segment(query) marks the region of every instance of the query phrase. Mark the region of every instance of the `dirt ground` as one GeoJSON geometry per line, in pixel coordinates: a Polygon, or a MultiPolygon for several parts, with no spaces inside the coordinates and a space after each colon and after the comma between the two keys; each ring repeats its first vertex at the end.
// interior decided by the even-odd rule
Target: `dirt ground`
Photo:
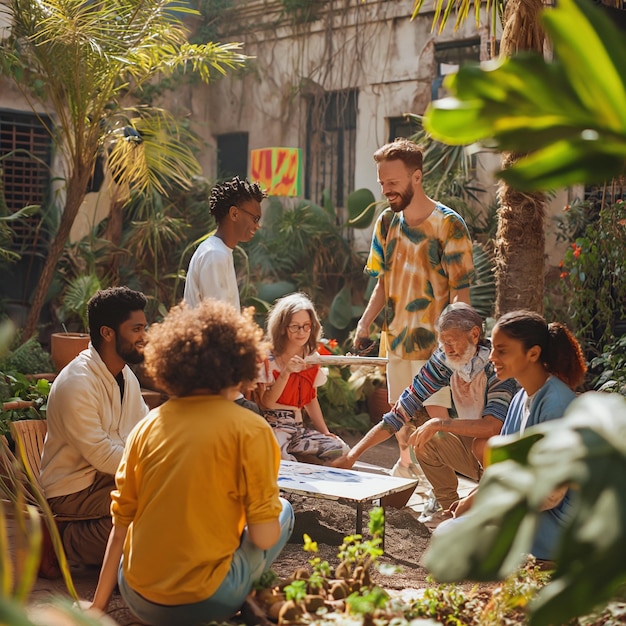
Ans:
{"type": "MultiPolygon", "coordinates": [[[[309,560],[312,555],[303,551],[303,533],[307,534],[318,543],[318,556],[332,565],[337,564],[337,549],[344,537],[355,532],[356,511],[355,506],[332,501],[289,495],[295,514],[296,522],[291,539],[272,568],[282,577],[287,577],[309,560]]],[[[427,573],[418,563],[430,539],[430,531],[418,521],[419,513],[412,508],[406,507],[401,510],[386,508],[385,539],[385,553],[380,562],[401,566],[401,571],[391,576],[383,576],[376,571],[373,576],[374,582],[388,589],[419,588],[425,586],[427,573]]],[[[398,448],[394,438],[370,450],[360,458],[362,462],[390,469],[398,458],[398,448]]],[[[367,507],[363,516],[364,535],[367,539],[367,507]]],[[[352,446],[359,437],[346,436],[346,442],[352,446]]],[[[410,502],[418,501],[420,496],[414,496],[410,502]]]]}
{"type": "MultiPolygon", "coordinates": [[[[272,568],[281,577],[288,577],[299,567],[306,565],[312,555],[303,551],[303,533],[307,534],[318,543],[318,556],[332,565],[337,564],[337,550],[345,536],[355,532],[356,510],[354,506],[337,502],[298,496],[289,496],[295,512],[296,522],[292,538],[272,568]]],[[[388,589],[418,589],[426,586],[427,572],[420,566],[419,561],[429,541],[430,531],[416,519],[420,514],[411,508],[407,507],[400,510],[386,509],[385,555],[379,561],[400,566],[400,572],[385,577],[376,571],[373,576],[374,582],[388,589]]],[[[392,467],[397,458],[397,445],[393,439],[369,451],[362,457],[362,461],[385,468],[392,467]]],[[[74,583],[81,598],[89,601],[93,596],[98,574],[97,568],[86,568],[74,572],[74,583]]],[[[67,594],[62,581],[50,581],[39,579],[31,597],[31,603],[45,602],[52,594],[67,594]]],[[[129,626],[138,624],[125,606],[119,594],[115,594],[107,613],[121,626],[129,626]]],[[[359,437],[346,436],[347,443],[353,444],[359,437]]],[[[367,537],[367,514],[364,510],[364,533],[367,537]]],[[[420,501],[419,492],[409,503],[420,501]]]]}

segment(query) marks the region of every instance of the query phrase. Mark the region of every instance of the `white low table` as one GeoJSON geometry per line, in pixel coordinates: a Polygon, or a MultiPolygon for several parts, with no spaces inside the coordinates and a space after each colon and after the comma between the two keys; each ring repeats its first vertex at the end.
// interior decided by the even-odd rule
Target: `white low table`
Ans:
{"type": "Polygon", "coordinates": [[[362,522],[363,504],[381,499],[387,496],[416,487],[418,480],[407,479],[359,471],[281,460],[278,481],[279,489],[284,492],[330,500],[343,500],[355,503],[357,511],[356,524],[356,534],[362,534],[362,522]]]}

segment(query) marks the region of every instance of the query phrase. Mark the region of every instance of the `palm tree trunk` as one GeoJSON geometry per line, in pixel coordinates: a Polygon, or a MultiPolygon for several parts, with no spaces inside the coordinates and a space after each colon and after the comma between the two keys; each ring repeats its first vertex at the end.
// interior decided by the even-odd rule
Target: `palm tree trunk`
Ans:
{"type": "MultiPolygon", "coordinates": [[[[496,279],[497,291],[495,311],[496,318],[509,311],[524,308],[543,313],[545,261],[545,234],[544,230],[545,198],[541,193],[530,194],[517,191],[502,181],[498,188],[499,210],[495,250],[496,256],[496,279]]],[[[524,50],[533,50],[543,54],[545,36],[538,19],[539,12],[544,8],[543,0],[506,0],[503,16],[503,31],[500,54],[508,56],[524,50]]],[[[519,155],[505,152],[501,157],[504,170],[514,164],[519,155]]]]}
{"type": "Polygon", "coordinates": [[[76,166],[74,170],[74,175],[68,180],[66,201],[61,218],[58,230],[50,245],[48,252],[38,283],[34,292],[30,308],[20,341],[24,342],[36,333],[40,315],[58,263],[63,253],[65,245],[69,238],[70,232],[80,207],[85,197],[90,174],[88,168],[76,166]],[[86,173],[82,173],[83,169],[86,173]]]}
{"type": "MultiPolygon", "coordinates": [[[[497,294],[495,312],[496,318],[507,312],[518,309],[529,309],[539,313],[543,313],[545,241],[544,220],[545,206],[543,193],[520,193],[503,182],[499,185],[498,196],[499,201],[498,226],[495,245],[497,294]]],[[[518,156],[506,152],[503,156],[503,167],[508,167],[517,160],[518,156]]]]}

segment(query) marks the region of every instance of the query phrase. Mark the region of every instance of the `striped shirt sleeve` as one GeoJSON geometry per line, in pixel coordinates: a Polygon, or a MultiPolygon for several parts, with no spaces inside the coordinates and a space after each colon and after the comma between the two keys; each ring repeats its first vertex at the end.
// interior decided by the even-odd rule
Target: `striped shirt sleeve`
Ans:
{"type": "Polygon", "coordinates": [[[383,420],[387,426],[396,432],[406,423],[408,423],[415,413],[423,408],[423,402],[439,390],[449,385],[452,370],[446,366],[444,354],[442,350],[438,348],[414,378],[412,384],[404,390],[396,404],[391,411],[383,416],[383,420]]]}

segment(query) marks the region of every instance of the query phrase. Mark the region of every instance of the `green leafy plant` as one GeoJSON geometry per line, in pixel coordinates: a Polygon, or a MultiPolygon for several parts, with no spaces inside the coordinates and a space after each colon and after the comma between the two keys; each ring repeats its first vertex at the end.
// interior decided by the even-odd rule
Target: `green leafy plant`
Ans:
{"type": "Polygon", "coordinates": [[[622,335],[606,345],[602,353],[591,360],[591,370],[601,373],[595,379],[592,384],[595,390],[605,392],[614,392],[626,396],[626,335],[622,335]]]}
{"type": "Polygon", "coordinates": [[[64,325],[70,322],[73,316],[80,321],[80,330],[84,333],[89,332],[87,310],[88,302],[94,294],[102,288],[101,283],[98,277],[94,274],[75,276],[67,286],[62,301],[62,305],[59,311],[59,319],[64,325]]]}
{"type": "Polygon", "coordinates": [[[468,579],[489,580],[504,578],[518,567],[521,555],[530,549],[541,505],[554,489],[564,484],[574,485],[577,489],[573,512],[565,527],[555,555],[556,569],[549,582],[529,605],[531,626],[563,623],[611,599],[626,578],[626,567],[622,555],[626,548],[626,399],[618,395],[589,392],[574,400],[564,417],[527,430],[523,436],[498,437],[492,440],[491,459],[480,484],[472,509],[453,524],[438,531],[424,556],[424,564],[439,582],[449,582],[468,579]]]}
{"type": "Polygon", "coordinates": [[[292,601],[296,603],[300,603],[305,599],[307,590],[307,582],[304,580],[295,580],[288,585],[284,587],[285,596],[288,601],[292,601]]]}
{"type": "Polygon", "coordinates": [[[453,584],[435,584],[431,576],[427,579],[430,586],[425,589],[422,597],[411,603],[410,608],[405,611],[405,615],[410,618],[421,617],[430,617],[447,626],[456,626],[470,622],[471,618],[467,613],[468,597],[460,588],[453,584]]]}
{"type": "Polygon", "coordinates": [[[473,257],[475,273],[475,279],[470,288],[470,302],[473,308],[485,319],[493,315],[496,296],[496,285],[494,272],[495,268],[495,262],[492,255],[485,246],[477,242],[473,242],[473,257]]]}
{"type": "Polygon", "coordinates": [[[481,626],[500,626],[517,617],[521,621],[525,621],[526,612],[530,603],[536,596],[540,589],[544,587],[549,581],[551,572],[537,566],[534,558],[529,557],[524,565],[508,577],[492,591],[490,599],[478,612],[478,621],[481,626]]]}
{"type": "Polygon", "coordinates": [[[343,572],[351,576],[357,576],[357,571],[366,572],[369,568],[384,552],[381,547],[382,541],[382,534],[384,530],[384,512],[382,508],[378,507],[370,511],[370,518],[368,526],[372,538],[364,541],[362,535],[359,534],[349,535],[345,537],[342,544],[339,549],[338,556],[341,562],[339,566],[343,572]]]}
{"type": "Polygon", "coordinates": [[[0,435],[9,436],[10,422],[26,419],[45,419],[46,415],[47,401],[50,390],[50,382],[46,379],[42,378],[34,380],[18,372],[0,372],[0,398],[2,402],[0,409],[0,435]]]}
{"type": "Polygon", "coordinates": [[[239,44],[189,44],[182,14],[197,14],[190,7],[179,4],[174,12],[168,2],[159,1],[147,3],[123,0],[92,4],[51,0],[43,4],[29,0],[12,0],[4,5],[6,18],[11,27],[1,42],[0,73],[11,79],[36,114],[42,110],[49,111],[55,124],[47,126],[65,171],[61,175],[65,183],[64,205],[57,230],[52,240],[34,293],[25,327],[25,340],[34,333],[59,260],[87,191],[97,158],[103,156],[115,182],[124,190],[129,185],[137,189],[166,191],[167,181],[186,186],[193,174],[199,173],[200,167],[190,147],[191,135],[169,113],[156,107],[136,106],[128,100],[129,86],[138,91],[157,77],[168,76],[180,69],[195,73],[205,82],[245,63],[239,44]]]}
{"type": "Polygon", "coordinates": [[[614,336],[615,322],[618,317],[626,318],[626,203],[620,199],[615,202],[602,207],[597,220],[590,222],[586,227],[583,235],[578,237],[572,242],[565,255],[562,265],[561,280],[563,284],[562,288],[569,303],[568,311],[575,327],[577,337],[590,355],[598,354],[603,346],[608,344],[614,336]]]}
{"type": "Polygon", "coordinates": [[[347,336],[364,309],[365,302],[358,302],[357,294],[364,294],[367,280],[363,273],[364,257],[352,250],[347,232],[347,228],[368,228],[375,216],[377,204],[371,190],[359,189],[349,195],[347,201],[348,219],[342,224],[337,211],[325,193],[326,201],[320,206],[308,200],[289,202],[273,197],[264,211],[263,227],[249,243],[241,246],[247,255],[246,261],[249,269],[249,284],[245,290],[245,296],[255,296],[269,304],[286,293],[302,290],[312,298],[322,319],[327,333],[342,340],[347,336]]]}
{"type": "Polygon", "coordinates": [[[32,337],[24,343],[20,343],[19,333],[14,335],[10,347],[7,351],[0,359],[0,371],[17,371],[24,375],[46,373],[54,371],[49,352],[45,351],[37,339],[32,337]]]}
{"type": "MultiPolygon", "coordinates": [[[[331,430],[350,430],[365,433],[369,428],[369,422],[367,416],[361,409],[361,405],[359,401],[363,399],[359,391],[350,380],[352,375],[349,367],[341,367],[332,365],[327,367],[328,375],[326,383],[318,388],[318,399],[327,424],[331,430]]],[[[320,354],[335,355],[341,355],[345,353],[335,339],[323,339],[319,348],[320,354]]],[[[352,340],[347,340],[350,344],[352,340]]]]}
{"type": "Polygon", "coordinates": [[[434,138],[454,145],[481,142],[491,148],[529,154],[497,175],[520,190],[541,190],[583,182],[600,182],[623,174],[626,160],[626,114],[621,103],[626,100],[626,47],[623,35],[601,11],[583,0],[564,0],[556,7],[542,12],[540,19],[554,46],[554,61],[547,62],[538,54],[526,54],[487,63],[481,68],[468,64],[446,79],[446,86],[456,95],[432,103],[426,112],[424,125],[434,138]]]}

